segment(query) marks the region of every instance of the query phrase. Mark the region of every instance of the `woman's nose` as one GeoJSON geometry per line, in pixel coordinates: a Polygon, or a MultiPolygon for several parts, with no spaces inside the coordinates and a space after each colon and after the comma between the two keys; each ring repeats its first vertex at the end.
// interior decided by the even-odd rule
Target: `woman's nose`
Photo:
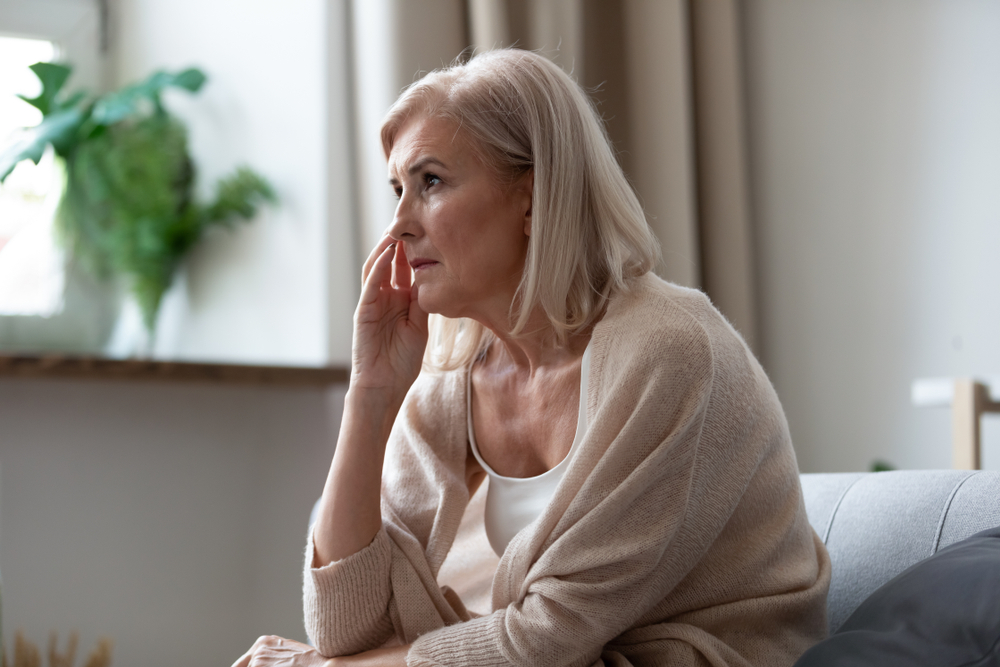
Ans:
{"type": "Polygon", "coordinates": [[[411,239],[420,235],[421,230],[418,218],[413,206],[408,197],[404,194],[398,201],[392,222],[389,227],[388,232],[389,236],[398,241],[407,238],[411,239]]]}

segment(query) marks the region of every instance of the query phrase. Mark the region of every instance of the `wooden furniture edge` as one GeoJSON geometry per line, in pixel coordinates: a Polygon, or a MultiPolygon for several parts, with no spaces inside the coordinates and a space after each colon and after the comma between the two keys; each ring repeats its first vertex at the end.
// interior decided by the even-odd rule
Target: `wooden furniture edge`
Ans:
{"type": "Polygon", "coordinates": [[[983,414],[1000,412],[1000,402],[993,401],[986,385],[972,378],[956,378],[954,382],[954,391],[952,403],[952,434],[953,468],[957,469],[980,470],[982,465],[981,418],[983,414]]]}
{"type": "Polygon", "coordinates": [[[151,381],[173,381],[224,384],[249,384],[283,386],[323,386],[348,382],[350,370],[342,367],[306,367],[202,363],[131,359],[123,360],[96,357],[61,355],[0,355],[0,378],[40,378],[151,381]]]}

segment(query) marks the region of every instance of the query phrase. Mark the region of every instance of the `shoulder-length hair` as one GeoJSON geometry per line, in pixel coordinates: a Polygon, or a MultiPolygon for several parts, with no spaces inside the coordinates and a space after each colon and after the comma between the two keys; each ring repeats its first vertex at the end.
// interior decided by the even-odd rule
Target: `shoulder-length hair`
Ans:
{"type": "MultiPolygon", "coordinates": [[[[659,245],[647,224],[642,207],[616,159],[602,123],[590,99],[570,76],[542,55],[514,48],[482,52],[467,62],[431,72],[405,89],[388,113],[381,130],[382,149],[388,159],[399,131],[411,116],[424,115],[452,120],[479,159],[496,171],[499,185],[512,184],[529,172],[533,172],[532,221],[524,270],[511,311],[512,334],[523,335],[531,313],[540,305],[560,343],[592,326],[601,316],[611,295],[626,290],[635,279],[653,269],[659,258],[659,245]]],[[[478,322],[436,317],[426,360],[430,367],[452,370],[470,363],[492,341],[492,334],[478,322]]]]}

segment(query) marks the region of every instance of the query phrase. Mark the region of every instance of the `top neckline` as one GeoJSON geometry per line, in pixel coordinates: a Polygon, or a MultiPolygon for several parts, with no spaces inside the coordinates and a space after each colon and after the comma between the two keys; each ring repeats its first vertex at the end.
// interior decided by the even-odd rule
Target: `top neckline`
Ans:
{"type": "Polygon", "coordinates": [[[551,476],[560,474],[570,461],[583,439],[587,428],[587,398],[590,364],[593,341],[593,335],[587,345],[581,359],[580,378],[580,390],[577,425],[573,442],[570,449],[561,461],[552,468],[538,475],[527,477],[510,477],[499,474],[488,465],[479,452],[475,437],[472,410],[472,368],[470,364],[467,375],[467,418],[469,442],[474,456],[490,478],[514,484],[546,479],[551,476]]]}

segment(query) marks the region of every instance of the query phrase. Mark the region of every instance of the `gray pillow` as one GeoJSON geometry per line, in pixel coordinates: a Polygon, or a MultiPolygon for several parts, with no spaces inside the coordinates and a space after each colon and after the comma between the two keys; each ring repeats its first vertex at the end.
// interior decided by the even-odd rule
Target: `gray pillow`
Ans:
{"type": "Polygon", "coordinates": [[[914,565],[877,590],[862,603],[834,635],[810,649],[796,662],[795,667],[860,667],[870,665],[880,667],[977,667],[1000,666],[1000,527],[983,532],[943,549],[933,556],[914,565]]]}

